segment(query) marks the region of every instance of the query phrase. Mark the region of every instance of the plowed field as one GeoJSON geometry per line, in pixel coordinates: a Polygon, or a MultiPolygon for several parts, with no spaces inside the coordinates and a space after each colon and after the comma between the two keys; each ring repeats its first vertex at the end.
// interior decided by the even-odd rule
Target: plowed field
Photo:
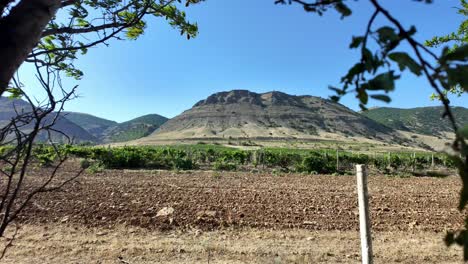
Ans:
{"type": "MultiPolygon", "coordinates": [[[[40,194],[20,217],[21,228],[15,241],[4,259],[6,263],[360,263],[356,184],[354,176],[308,175],[293,174],[275,175],[256,173],[187,172],[107,170],[101,173],[83,175],[60,191],[40,194]]],[[[447,249],[443,242],[445,231],[459,228],[463,222],[464,213],[457,210],[458,193],[460,186],[458,177],[436,178],[423,177],[395,178],[376,175],[369,178],[370,205],[375,259],[376,263],[460,263],[463,251],[456,247],[447,249]]],[[[32,181],[27,183],[24,190],[28,190],[44,179],[45,171],[36,171],[32,181]]]]}
{"type": "MultiPolygon", "coordinates": [[[[147,171],[109,170],[102,173],[82,175],[77,181],[68,185],[60,192],[40,194],[22,216],[21,221],[31,224],[38,223],[75,223],[93,227],[101,226],[128,225],[152,229],[195,228],[208,229],[228,227],[301,228],[315,230],[358,230],[358,222],[356,181],[354,176],[306,175],[294,174],[286,175],[272,175],[245,173],[193,172],[177,173],[165,171],[147,171]],[[165,207],[173,209],[173,213],[167,216],[157,216],[158,211],[165,207]]],[[[407,230],[442,231],[459,227],[463,220],[463,214],[457,210],[458,193],[460,186],[458,177],[438,178],[393,178],[381,176],[370,176],[369,183],[371,218],[374,230],[379,231],[407,230]]]]}

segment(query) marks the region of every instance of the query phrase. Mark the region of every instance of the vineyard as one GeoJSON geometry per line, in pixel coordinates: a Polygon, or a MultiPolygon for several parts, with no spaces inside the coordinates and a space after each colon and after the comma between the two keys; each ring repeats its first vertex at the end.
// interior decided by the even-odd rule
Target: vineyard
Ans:
{"type": "MultiPolygon", "coordinates": [[[[366,164],[370,169],[383,174],[422,173],[435,173],[435,171],[446,171],[452,169],[454,165],[450,157],[444,154],[425,152],[382,152],[366,153],[352,152],[336,149],[305,150],[301,149],[269,148],[254,150],[235,149],[218,145],[187,145],[156,147],[147,146],[131,147],[103,147],[63,145],[58,147],[59,153],[80,159],[83,167],[88,167],[92,170],[113,169],[152,169],[175,170],[196,170],[246,171],[290,172],[316,174],[347,174],[352,173],[355,164],[366,164]]],[[[46,166],[52,164],[56,158],[58,152],[52,146],[44,145],[37,145],[33,151],[33,156],[40,163],[46,166]]],[[[9,151],[5,147],[2,151],[9,151]]]]}
{"type": "MultiPolygon", "coordinates": [[[[215,263],[236,263],[240,258],[245,263],[272,263],[279,257],[288,261],[283,263],[356,263],[360,261],[355,176],[330,176],[354,174],[354,164],[367,164],[370,174],[369,181],[370,211],[376,263],[441,263],[446,260],[452,263],[461,258],[461,252],[452,246],[448,251],[442,241],[446,230],[459,230],[465,213],[456,210],[459,185],[458,177],[406,177],[411,175],[442,176],[451,174],[454,164],[448,155],[429,152],[354,152],[329,148],[313,150],[277,148],[238,149],[219,145],[200,144],[196,145],[119,147],[64,145],[45,145],[35,145],[32,151],[32,165],[23,190],[31,190],[40,186],[62,158],[68,156],[55,181],[61,183],[85,168],[80,177],[63,186],[60,190],[38,194],[17,219],[23,228],[4,263],[72,263],[79,259],[90,263],[97,258],[109,264],[124,258],[129,263],[194,263],[204,263],[216,259],[215,263]],[[38,258],[34,252],[45,252],[38,258]],[[244,247],[232,247],[237,242],[244,247]],[[75,248],[88,248],[80,252],[75,248]]],[[[13,151],[12,147],[3,147],[0,152],[13,151]]]]}

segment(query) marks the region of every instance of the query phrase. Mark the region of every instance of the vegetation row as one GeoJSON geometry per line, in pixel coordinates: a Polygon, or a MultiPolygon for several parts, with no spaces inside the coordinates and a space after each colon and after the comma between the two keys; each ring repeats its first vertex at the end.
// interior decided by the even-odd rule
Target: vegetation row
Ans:
{"type": "MultiPolygon", "coordinates": [[[[352,172],[355,164],[364,164],[382,173],[389,174],[401,172],[413,172],[436,167],[453,168],[454,164],[448,155],[423,152],[415,153],[411,152],[391,153],[356,153],[339,150],[326,149],[314,150],[274,148],[267,148],[256,150],[246,150],[236,149],[215,145],[188,145],[165,147],[135,146],[129,147],[101,147],[64,145],[59,147],[59,153],[82,159],[82,165],[86,167],[114,169],[156,169],[179,170],[207,169],[222,170],[245,170],[254,168],[287,172],[324,173],[338,173],[343,174],[352,172]]],[[[57,152],[52,146],[44,145],[37,145],[33,150],[33,157],[40,163],[45,166],[52,164],[57,157],[57,152]]],[[[9,151],[6,146],[0,152],[9,151]]]]}

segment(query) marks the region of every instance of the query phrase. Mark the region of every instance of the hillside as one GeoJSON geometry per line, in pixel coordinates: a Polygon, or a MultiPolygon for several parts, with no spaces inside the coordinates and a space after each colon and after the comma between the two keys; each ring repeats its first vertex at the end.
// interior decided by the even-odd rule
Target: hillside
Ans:
{"type": "MultiPolygon", "coordinates": [[[[97,139],[80,126],[69,120],[63,116],[58,117],[55,124],[53,128],[69,136],[75,142],[95,142],[97,139]]],[[[1,127],[7,124],[11,118],[16,116],[15,108],[19,112],[27,112],[31,111],[30,105],[26,102],[22,100],[16,99],[9,99],[4,97],[0,97],[0,127],[1,127]]],[[[67,139],[59,133],[53,132],[52,135],[52,141],[63,141],[67,139]]],[[[45,141],[48,139],[48,135],[44,132],[38,135],[37,139],[40,141],[45,141]]],[[[44,124],[48,124],[52,122],[55,117],[55,114],[51,114],[44,120],[44,124]]],[[[32,124],[24,126],[23,131],[27,132],[32,128],[32,124]]]]}
{"type": "MultiPolygon", "coordinates": [[[[384,107],[371,109],[362,113],[364,115],[374,120],[391,128],[399,130],[428,135],[444,136],[444,133],[453,133],[453,130],[447,118],[441,118],[444,111],[442,106],[438,107],[424,107],[404,109],[384,107]]],[[[459,125],[468,124],[468,109],[461,107],[453,107],[452,110],[457,122],[459,125]]]]}
{"type": "Polygon", "coordinates": [[[67,119],[83,128],[95,137],[99,139],[103,137],[103,134],[105,130],[118,124],[117,122],[98,117],[88,114],[84,113],[72,112],[64,112],[63,114],[67,119]]]}
{"type": "MultiPolygon", "coordinates": [[[[74,142],[108,143],[109,142],[119,142],[137,139],[148,135],[155,131],[162,124],[169,119],[156,114],[151,114],[139,117],[123,123],[119,123],[84,113],[70,112],[63,112],[57,120],[54,129],[62,132],[74,139],[74,142]]],[[[12,117],[16,116],[15,107],[19,112],[23,111],[27,112],[31,110],[28,103],[19,99],[12,100],[4,97],[0,97],[0,127],[6,124],[12,117]]],[[[54,133],[53,140],[61,142],[65,141],[65,137],[59,133],[54,133]]],[[[38,136],[38,140],[43,141],[47,139],[46,133],[42,133],[38,136]]],[[[53,113],[45,122],[49,122],[55,117],[53,113]]],[[[32,129],[30,124],[23,129],[26,131],[32,129]]]]}
{"type": "Polygon", "coordinates": [[[317,139],[326,137],[331,138],[342,138],[355,137],[385,141],[400,142],[405,141],[394,130],[363,116],[340,104],[314,96],[296,96],[278,92],[271,92],[259,94],[245,90],[232,90],[234,91],[216,93],[197,103],[190,109],[168,121],[148,137],[142,138],[139,142],[145,144],[155,140],[236,138],[257,139],[317,139]]]}
{"type": "Polygon", "coordinates": [[[104,131],[101,139],[105,142],[120,142],[132,140],[141,138],[149,135],[153,132],[168,120],[167,118],[156,114],[151,114],[142,116],[113,126],[104,131]]]}

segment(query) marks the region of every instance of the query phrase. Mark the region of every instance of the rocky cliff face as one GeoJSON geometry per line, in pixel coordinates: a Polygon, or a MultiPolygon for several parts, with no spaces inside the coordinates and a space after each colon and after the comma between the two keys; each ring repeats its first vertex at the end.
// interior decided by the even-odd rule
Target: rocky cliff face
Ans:
{"type": "Polygon", "coordinates": [[[340,104],[314,96],[298,96],[290,95],[280,92],[271,92],[259,94],[245,90],[234,90],[232,91],[216,93],[197,103],[190,109],[165,123],[165,124],[148,137],[158,139],[211,138],[309,138],[318,137],[324,134],[336,134],[342,137],[354,136],[374,139],[389,140],[399,137],[395,131],[368,118],[340,104]]]}

